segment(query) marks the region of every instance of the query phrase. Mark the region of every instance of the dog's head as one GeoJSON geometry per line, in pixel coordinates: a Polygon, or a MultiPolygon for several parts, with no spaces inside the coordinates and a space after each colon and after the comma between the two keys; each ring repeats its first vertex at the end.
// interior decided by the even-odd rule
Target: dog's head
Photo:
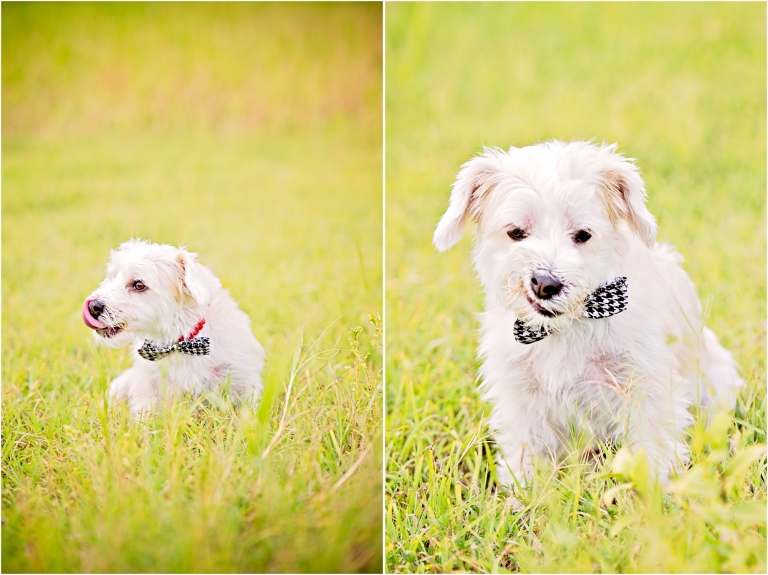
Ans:
{"type": "Polygon", "coordinates": [[[474,254],[476,269],[487,293],[527,323],[562,330],[580,315],[584,299],[602,283],[618,274],[617,262],[631,241],[640,241],[649,246],[655,242],[656,222],[645,206],[646,194],[643,182],[634,163],[616,152],[616,145],[595,145],[591,143],[552,141],[524,148],[488,149],[464,165],[453,186],[448,209],[438,224],[433,241],[438,250],[445,251],[460,240],[467,217],[477,221],[477,241],[474,254]]]}
{"type": "Polygon", "coordinates": [[[189,321],[189,317],[202,313],[202,308],[210,303],[221,288],[221,284],[211,271],[196,261],[196,254],[168,245],[155,244],[139,240],[130,240],[111,252],[105,279],[83,304],[82,315],[84,323],[95,331],[96,339],[111,347],[119,347],[132,343],[136,338],[144,336],[156,337],[165,341],[174,341],[180,336],[179,330],[189,321]]]}

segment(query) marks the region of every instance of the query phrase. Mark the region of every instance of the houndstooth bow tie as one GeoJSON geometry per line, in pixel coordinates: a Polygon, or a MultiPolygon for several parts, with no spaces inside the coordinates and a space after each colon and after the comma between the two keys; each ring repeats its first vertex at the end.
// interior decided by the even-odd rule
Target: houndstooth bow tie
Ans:
{"type": "MultiPolygon", "coordinates": [[[[625,310],[628,306],[627,277],[619,277],[602,285],[586,298],[582,312],[582,316],[595,319],[604,318],[615,315],[625,310]]],[[[543,326],[539,327],[527,326],[522,320],[516,319],[513,329],[515,340],[524,344],[531,344],[547,337],[551,333],[543,326]]]]}
{"type": "Polygon", "coordinates": [[[150,361],[155,361],[163,358],[175,351],[186,354],[199,356],[210,354],[210,338],[202,336],[187,340],[178,341],[168,345],[160,345],[150,340],[145,340],[144,344],[138,350],[139,355],[143,358],[150,361]]]}

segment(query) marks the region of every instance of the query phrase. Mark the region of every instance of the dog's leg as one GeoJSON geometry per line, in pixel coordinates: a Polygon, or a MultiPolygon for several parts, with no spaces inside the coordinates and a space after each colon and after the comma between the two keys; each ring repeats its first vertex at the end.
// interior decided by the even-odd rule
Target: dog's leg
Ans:
{"type": "Polygon", "coordinates": [[[687,408],[690,404],[690,399],[687,395],[686,383],[682,377],[676,377],[673,385],[663,385],[658,381],[654,383],[645,378],[646,390],[642,397],[633,396],[629,406],[627,428],[628,440],[633,451],[645,450],[652,476],[662,483],[668,481],[670,473],[683,471],[689,461],[689,448],[683,440],[684,429],[694,421],[687,408]]]}
{"type": "Polygon", "coordinates": [[[721,346],[715,334],[709,328],[703,328],[700,364],[705,376],[704,380],[699,382],[699,391],[701,405],[712,409],[710,417],[719,409],[729,410],[733,409],[737,395],[744,382],[739,376],[736,369],[736,364],[730,352],[721,346]]]}
{"type": "Polygon", "coordinates": [[[257,370],[245,371],[241,370],[233,371],[228,374],[224,380],[224,385],[229,385],[230,399],[237,405],[246,404],[254,407],[260,395],[262,387],[261,379],[257,370]]]}
{"type": "Polygon", "coordinates": [[[137,368],[133,367],[126,370],[111,382],[109,390],[109,396],[110,402],[121,401],[127,401],[129,398],[129,392],[133,379],[135,381],[137,368]]]}
{"type": "Polygon", "coordinates": [[[149,370],[143,366],[135,365],[122,373],[111,383],[109,393],[110,401],[127,401],[132,412],[138,417],[143,412],[150,412],[154,400],[158,397],[160,386],[160,375],[153,370],[149,370]]]}
{"type": "Polygon", "coordinates": [[[497,477],[500,485],[514,488],[518,486],[525,487],[529,484],[533,469],[531,453],[524,441],[515,441],[504,444],[506,448],[502,448],[502,454],[497,458],[496,465],[497,477]]]}
{"type": "Polygon", "coordinates": [[[494,432],[494,437],[501,451],[496,467],[499,484],[513,488],[528,486],[533,472],[536,457],[553,457],[560,446],[556,435],[548,425],[542,414],[538,413],[534,406],[519,399],[513,402],[497,403],[492,410],[489,425],[494,432]]]}

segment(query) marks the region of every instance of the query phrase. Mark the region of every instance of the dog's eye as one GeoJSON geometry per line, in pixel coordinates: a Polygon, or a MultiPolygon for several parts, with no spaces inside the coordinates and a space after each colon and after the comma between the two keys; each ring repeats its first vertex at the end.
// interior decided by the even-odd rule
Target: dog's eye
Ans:
{"type": "Polygon", "coordinates": [[[507,235],[514,241],[520,241],[526,238],[528,235],[526,231],[520,228],[514,228],[507,231],[507,235]]]}
{"type": "Polygon", "coordinates": [[[584,243],[588,241],[592,236],[588,231],[584,230],[579,230],[573,237],[574,243],[584,243]]]}
{"type": "Polygon", "coordinates": [[[134,291],[138,291],[140,292],[145,290],[146,288],[145,284],[140,280],[136,280],[132,285],[132,287],[134,291]]]}

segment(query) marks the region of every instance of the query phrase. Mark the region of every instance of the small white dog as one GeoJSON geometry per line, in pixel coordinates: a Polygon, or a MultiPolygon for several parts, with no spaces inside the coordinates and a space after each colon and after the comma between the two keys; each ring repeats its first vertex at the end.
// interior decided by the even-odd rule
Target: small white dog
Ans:
{"type": "Polygon", "coordinates": [[[645,186],[634,163],[616,152],[616,145],[552,141],[524,148],[488,149],[464,165],[453,186],[448,208],[434,233],[434,245],[443,252],[459,241],[468,216],[477,222],[474,264],[486,294],[479,347],[483,397],[493,405],[489,423],[501,451],[498,469],[499,480],[506,485],[529,480],[535,456],[562,455],[574,426],[598,441],[624,436],[634,450],[644,448],[653,472],[662,481],[686,463],[688,451],[682,434],[693,419],[687,408],[695,404],[711,409],[733,407],[738,390],[743,384],[733,359],[701,321],[701,306],[692,282],[680,265],[683,258],[669,246],[656,243],[656,222],[645,206],[645,186]]]}
{"type": "Polygon", "coordinates": [[[261,390],[260,374],[264,360],[264,350],[252,333],[248,316],[242,312],[212,272],[196,261],[196,255],[181,248],[132,239],[112,251],[105,279],[83,304],[82,317],[85,324],[94,331],[96,340],[114,348],[133,344],[134,365],[114,380],[110,387],[110,398],[128,401],[131,410],[137,414],[149,410],[158,398],[186,392],[197,394],[229,383],[231,396],[237,401],[257,399],[261,390]]]}

